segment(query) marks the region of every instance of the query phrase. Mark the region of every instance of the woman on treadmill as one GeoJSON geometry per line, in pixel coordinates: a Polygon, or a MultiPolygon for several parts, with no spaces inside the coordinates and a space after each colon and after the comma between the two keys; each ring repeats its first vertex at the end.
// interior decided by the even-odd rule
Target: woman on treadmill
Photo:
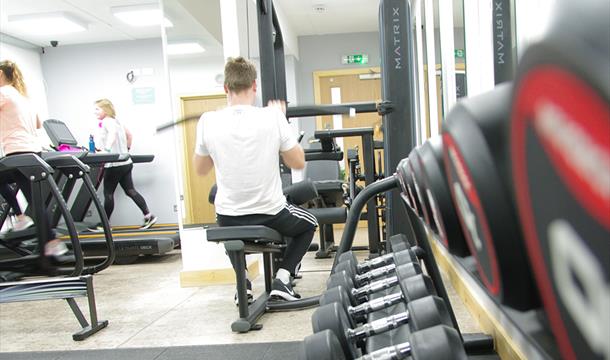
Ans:
{"type": "MultiPolygon", "coordinates": [[[[114,208],[114,193],[118,185],[120,184],[126,195],[131,198],[141,211],[144,217],[143,224],[140,229],[147,229],[157,222],[157,218],[149,210],[146,202],[142,195],[135,190],[132,178],[133,162],[129,159],[121,162],[105,163],[103,182],[104,188],[104,208],[109,221],[114,208]]],[[[132,135],[120,120],[116,119],[116,111],[111,101],[107,99],[100,99],[95,102],[95,116],[100,122],[100,132],[97,144],[104,151],[113,153],[126,154],[130,150],[132,139],[132,135]]],[[[102,231],[101,225],[98,225],[93,231],[102,231]]]]}
{"type": "MultiPolygon", "coordinates": [[[[21,71],[15,63],[11,61],[5,60],[0,62],[0,145],[4,154],[8,157],[20,154],[32,153],[41,154],[42,147],[37,137],[36,130],[41,127],[41,123],[28,97],[26,88],[21,71]]],[[[57,238],[55,233],[47,220],[45,231],[47,238],[44,254],[59,263],[67,262],[71,259],[64,255],[68,252],[67,245],[57,238]]],[[[32,194],[30,182],[22,173],[14,173],[10,182],[14,181],[29,203],[32,203],[32,194]]],[[[16,211],[19,207],[14,197],[12,190],[6,187],[7,179],[3,179],[2,187],[4,186],[3,195],[16,211]]],[[[24,228],[30,226],[31,218],[22,218],[25,223],[19,224],[19,228],[24,228]]],[[[45,209],[45,217],[48,215],[45,209]]]]}

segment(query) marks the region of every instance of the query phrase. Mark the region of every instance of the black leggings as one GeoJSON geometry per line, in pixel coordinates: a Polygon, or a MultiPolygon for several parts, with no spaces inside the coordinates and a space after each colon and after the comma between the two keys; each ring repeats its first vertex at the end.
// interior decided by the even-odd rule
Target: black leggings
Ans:
{"type": "Polygon", "coordinates": [[[287,203],[285,208],[275,215],[256,214],[239,216],[228,216],[217,214],[217,222],[219,226],[261,225],[269,227],[277,231],[282,235],[293,238],[288,243],[284,253],[283,259],[278,267],[287,270],[294,275],[296,267],[301,261],[303,257],[306,253],[312,241],[317,225],[317,221],[314,216],[305,210],[297,206],[287,203]]]}
{"type": "Polygon", "coordinates": [[[22,215],[22,211],[20,207],[16,197],[16,193],[8,183],[0,184],[0,194],[8,204],[13,210],[14,214],[18,216],[22,215]]]}
{"type": "Polygon", "coordinates": [[[132,174],[133,164],[106,168],[104,170],[104,178],[103,182],[104,186],[104,206],[107,217],[109,220],[114,209],[114,193],[118,185],[120,184],[126,195],[130,197],[142,212],[144,216],[150,213],[145,199],[135,190],[132,178],[132,174]]]}

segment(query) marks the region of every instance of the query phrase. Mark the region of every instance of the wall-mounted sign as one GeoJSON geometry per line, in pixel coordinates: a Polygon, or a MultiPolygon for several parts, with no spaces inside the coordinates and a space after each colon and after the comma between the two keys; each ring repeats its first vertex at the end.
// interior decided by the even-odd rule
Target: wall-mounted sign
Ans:
{"type": "Polygon", "coordinates": [[[455,54],[455,58],[464,58],[465,54],[465,53],[464,49],[455,49],[454,54],[455,54]]]}
{"type": "Polygon", "coordinates": [[[342,56],[342,64],[368,64],[368,54],[356,54],[352,55],[346,55],[342,56]]]}
{"type": "Polygon", "coordinates": [[[141,87],[137,88],[132,88],[132,101],[134,105],[147,104],[155,104],[155,91],[154,87],[141,87]]]}

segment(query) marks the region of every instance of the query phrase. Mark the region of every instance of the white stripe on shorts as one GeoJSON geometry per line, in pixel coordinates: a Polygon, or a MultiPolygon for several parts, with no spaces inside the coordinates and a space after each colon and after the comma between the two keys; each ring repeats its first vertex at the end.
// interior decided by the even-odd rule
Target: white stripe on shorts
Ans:
{"type": "Polygon", "coordinates": [[[318,226],[318,224],[317,220],[314,215],[304,210],[299,207],[294,206],[290,204],[286,204],[286,207],[289,212],[294,216],[302,219],[316,226],[318,226]]]}
{"type": "Polygon", "coordinates": [[[289,204],[288,203],[289,211],[292,209],[291,213],[295,212],[307,217],[317,224],[317,218],[312,214],[301,208],[300,207],[289,204]]]}

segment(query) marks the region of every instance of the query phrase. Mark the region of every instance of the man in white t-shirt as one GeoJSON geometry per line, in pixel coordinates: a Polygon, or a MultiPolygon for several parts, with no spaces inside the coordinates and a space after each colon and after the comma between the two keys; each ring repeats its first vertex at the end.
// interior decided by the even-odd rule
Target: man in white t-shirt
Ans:
{"type": "MultiPolygon", "coordinates": [[[[195,153],[193,161],[197,173],[203,176],[215,167],[217,189],[214,202],[219,226],[265,225],[292,239],[286,247],[284,256],[274,279],[270,295],[287,300],[295,300],[301,297],[292,289],[290,277],[305,254],[312,240],[317,224],[315,217],[303,209],[288,203],[283,195],[279,169],[279,157],[281,156],[284,164],[293,169],[302,169],[305,164],[304,153],[285,116],[285,103],[273,101],[263,108],[253,106],[256,98],[256,70],[254,64],[241,57],[228,59],[225,68],[224,90],[227,94],[228,107],[221,110],[203,113],[198,124],[195,153]]],[[[251,299],[251,285],[248,280],[248,294],[251,299]]]]}

